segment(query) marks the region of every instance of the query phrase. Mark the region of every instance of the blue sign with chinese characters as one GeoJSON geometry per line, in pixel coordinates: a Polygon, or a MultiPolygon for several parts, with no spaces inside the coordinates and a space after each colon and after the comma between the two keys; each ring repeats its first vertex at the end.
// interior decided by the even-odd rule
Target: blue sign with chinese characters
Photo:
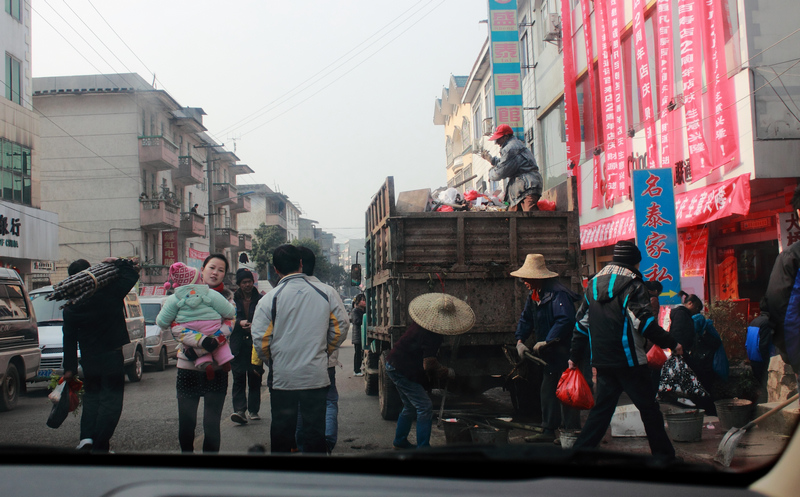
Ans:
{"type": "Polygon", "coordinates": [[[640,269],[645,280],[658,281],[664,286],[659,300],[662,305],[676,305],[681,303],[677,294],[680,290],[680,262],[678,250],[677,224],[676,219],[674,193],[671,168],[633,170],[632,181],[637,245],[643,254],[640,269]]]}
{"type": "Polygon", "coordinates": [[[517,20],[517,0],[489,0],[490,51],[493,80],[493,86],[495,126],[506,124],[510,126],[518,138],[524,141],[523,104],[521,77],[521,57],[519,41],[519,28],[517,20]]]}

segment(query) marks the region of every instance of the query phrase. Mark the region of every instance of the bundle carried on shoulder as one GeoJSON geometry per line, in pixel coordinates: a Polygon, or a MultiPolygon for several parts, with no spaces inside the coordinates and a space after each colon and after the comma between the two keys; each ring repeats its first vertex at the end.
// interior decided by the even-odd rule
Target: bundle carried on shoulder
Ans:
{"type": "Polygon", "coordinates": [[[47,300],[54,301],[66,300],[68,304],[77,304],[93,295],[99,289],[107,285],[119,277],[119,267],[124,264],[134,266],[135,262],[129,259],[118,259],[113,262],[102,262],[77,273],[54,285],[52,293],[46,297],[47,300]]]}

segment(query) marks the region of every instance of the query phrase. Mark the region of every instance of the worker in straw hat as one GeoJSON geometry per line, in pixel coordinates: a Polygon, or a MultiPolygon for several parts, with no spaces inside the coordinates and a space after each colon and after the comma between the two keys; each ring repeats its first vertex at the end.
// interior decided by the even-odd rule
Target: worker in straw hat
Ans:
{"type": "Polygon", "coordinates": [[[436,357],[444,335],[459,335],[471,329],[475,321],[474,312],[466,302],[444,293],[429,293],[418,296],[410,302],[408,309],[412,322],[387,355],[386,373],[396,386],[404,407],[399,415],[393,446],[396,450],[415,447],[408,439],[412,422],[416,416],[416,448],[429,446],[432,424],[433,404],[427,393],[432,379],[455,378],[455,372],[439,363],[436,357]]]}
{"type": "Polygon", "coordinates": [[[510,274],[521,279],[531,294],[520,317],[515,335],[517,342],[517,351],[522,359],[527,351],[541,357],[548,364],[545,368],[541,387],[542,433],[527,437],[525,442],[540,443],[553,443],[556,439],[555,432],[563,422],[565,430],[580,430],[580,411],[565,406],[556,398],[556,387],[561,376],[568,366],[570,342],[575,324],[575,302],[581,298],[558,281],[558,274],[547,269],[543,254],[528,254],[523,266],[510,274]]]}

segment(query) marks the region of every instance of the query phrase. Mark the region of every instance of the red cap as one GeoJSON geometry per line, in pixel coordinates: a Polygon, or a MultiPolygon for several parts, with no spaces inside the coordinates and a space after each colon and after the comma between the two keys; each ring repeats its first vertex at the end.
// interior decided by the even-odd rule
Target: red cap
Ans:
{"type": "Polygon", "coordinates": [[[495,133],[488,139],[494,141],[503,136],[508,135],[513,135],[513,130],[508,124],[502,124],[497,127],[495,133]]]}

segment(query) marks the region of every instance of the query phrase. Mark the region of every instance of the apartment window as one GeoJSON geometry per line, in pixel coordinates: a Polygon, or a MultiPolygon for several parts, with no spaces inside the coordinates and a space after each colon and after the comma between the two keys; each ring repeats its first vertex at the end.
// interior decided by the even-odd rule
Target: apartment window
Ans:
{"type": "Polygon", "coordinates": [[[550,110],[547,114],[542,117],[539,128],[542,135],[542,149],[544,161],[544,166],[541,171],[545,182],[545,190],[558,184],[562,178],[566,176],[567,159],[566,154],[566,134],[564,124],[565,113],[563,99],[559,104],[550,110]]]}
{"type": "Polygon", "coordinates": [[[468,148],[472,143],[471,128],[469,120],[465,116],[462,121],[462,138],[464,146],[464,149],[468,148]]]}
{"type": "Polygon", "coordinates": [[[31,156],[31,150],[18,144],[6,141],[0,141],[0,162],[3,166],[0,170],[0,187],[2,190],[2,199],[28,205],[32,205],[31,194],[31,170],[30,166],[31,156]]]}
{"type": "Polygon", "coordinates": [[[474,129],[474,133],[475,139],[480,139],[483,135],[483,131],[482,127],[483,117],[482,108],[479,102],[477,106],[475,111],[473,115],[474,119],[473,121],[474,129]]]}
{"type": "Polygon", "coordinates": [[[7,99],[20,105],[22,105],[21,92],[21,62],[7,53],[5,55],[5,95],[7,99]]]}
{"type": "Polygon", "coordinates": [[[21,22],[21,6],[22,0],[5,0],[5,11],[17,20],[21,22]]]}
{"type": "Polygon", "coordinates": [[[529,67],[530,67],[528,47],[528,35],[526,31],[520,38],[520,55],[521,73],[523,80],[529,73],[529,67]]]}

